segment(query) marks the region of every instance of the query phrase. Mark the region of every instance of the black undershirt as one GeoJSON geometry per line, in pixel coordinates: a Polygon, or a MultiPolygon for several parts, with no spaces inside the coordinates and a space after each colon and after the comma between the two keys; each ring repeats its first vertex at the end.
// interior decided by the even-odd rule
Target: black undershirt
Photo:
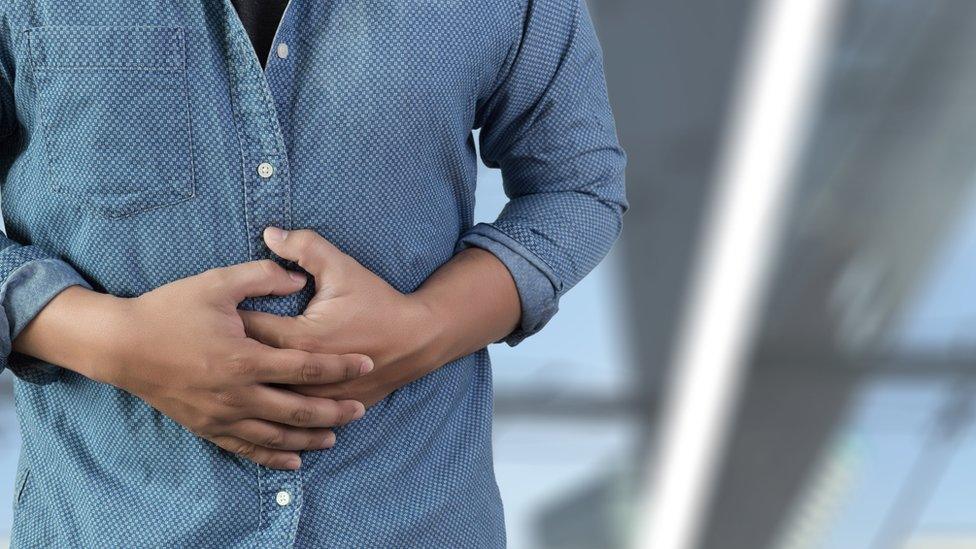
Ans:
{"type": "Polygon", "coordinates": [[[261,65],[264,66],[269,54],[274,36],[289,0],[230,0],[236,10],[241,21],[248,34],[261,65]]]}

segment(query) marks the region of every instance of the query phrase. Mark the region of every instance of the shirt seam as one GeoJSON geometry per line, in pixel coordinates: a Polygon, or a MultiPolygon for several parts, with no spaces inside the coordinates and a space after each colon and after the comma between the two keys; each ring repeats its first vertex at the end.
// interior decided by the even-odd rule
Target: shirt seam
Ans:
{"type": "Polygon", "coordinates": [[[475,99],[475,117],[476,125],[480,118],[479,111],[492,103],[504,83],[509,77],[513,70],[524,40],[526,27],[528,22],[528,0],[521,1],[513,0],[509,3],[514,7],[513,14],[510,18],[509,24],[513,33],[513,38],[502,64],[495,76],[480,108],[478,98],[475,99]]]}

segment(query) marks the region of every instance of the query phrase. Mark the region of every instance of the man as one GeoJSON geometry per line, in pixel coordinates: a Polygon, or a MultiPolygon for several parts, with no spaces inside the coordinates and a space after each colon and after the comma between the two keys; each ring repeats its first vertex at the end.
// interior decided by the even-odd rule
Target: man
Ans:
{"type": "Polygon", "coordinates": [[[600,50],[582,0],[352,0],[282,2],[13,0],[2,7],[3,208],[7,231],[0,257],[3,365],[14,371],[23,447],[17,478],[13,543],[14,547],[503,547],[505,523],[491,464],[491,372],[485,345],[502,339],[512,345],[539,330],[556,311],[559,298],[602,258],[621,229],[624,163],[606,97],[600,50]],[[476,172],[473,128],[480,128],[480,155],[489,166],[501,167],[509,202],[495,223],[471,226],[476,172]]]}

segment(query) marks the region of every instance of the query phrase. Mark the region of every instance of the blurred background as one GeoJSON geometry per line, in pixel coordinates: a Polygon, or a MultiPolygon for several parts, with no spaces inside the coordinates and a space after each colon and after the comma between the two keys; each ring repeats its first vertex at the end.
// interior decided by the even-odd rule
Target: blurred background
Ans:
{"type": "MultiPolygon", "coordinates": [[[[674,449],[683,436],[711,438],[715,445],[702,447],[713,464],[692,470],[699,480],[682,544],[659,543],[654,549],[702,548],[707,549],[951,549],[976,548],[976,98],[976,1],[954,0],[588,0],[603,45],[610,93],[622,142],[629,155],[628,182],[631,205],[622,238],[606,262],[564,298],[560,312],[544,331],[514,349],[495,345],[495,460],[512,549],[608,549],[641,545],[650,514],[673,507],[659,481],[672,473],[664,454],[694,465],[703,458],[674,449]],[[834,4],[824,28],[805,34],[802,19],[782,36],[811,37],[821,56],[797,57],[782,76],[816,75],[790,139],[796,139],[796,157],[782,159],[781,135],[769,133],[769,160],[790,166],[775,183],[785,192],[773,205],[779,221],[762,227],[771,244],[765,276],[755,277],[754,319],[743,313],[742,348],[712,359],[728,408],[703,406],[695,418],[694,391],[677,391],[675,382],[692,361],[681,360],[680,344],[695,348],[695,331],[683,332],[707,238],[721,184],[737,185],[762,197],[768,188],[722,173],[735,149],[730,125],[749,125],[764,109],[739,112],[744,81],[754,77],[759,14],[771,4],[816,5],[834,4]],[[704,427],[681,432],[681,408],[704,427]]],[[[0,375],[0,502],[0,548],[9,537],[13,479],[19,444],[9,374],[0,375]]],[[[477,219],[491,220],[504,203],[499,173],[481,167],[477,219]]],[[[754,250],[743,248],[744,263],[754,250]]]]}

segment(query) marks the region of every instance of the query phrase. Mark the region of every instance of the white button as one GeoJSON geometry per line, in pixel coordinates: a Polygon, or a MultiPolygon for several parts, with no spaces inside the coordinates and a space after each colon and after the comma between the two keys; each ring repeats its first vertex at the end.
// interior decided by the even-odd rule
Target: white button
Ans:
{"type": "Polygon", "coordinates": [[[259,176],[265,179],[269,178],[273,175],[274,171],[273,167],[270,163],[264,162],[259,165],[257,169],[259,176]]]}
{"type": "Polygon", "coordinates": [[[275,498],[276,502],[279,506],[286,506],[290,504],[291,500],[291,495],[288,491],[282,490],[277,493],[275,498]]]}
{"type": "Polygon", "coordinates": [[[289,52],[289,48],[287,44],[283,42],[278,44],[276,50],[276,54],[278,58],[283,59],[287,59],[289,52]]]}

